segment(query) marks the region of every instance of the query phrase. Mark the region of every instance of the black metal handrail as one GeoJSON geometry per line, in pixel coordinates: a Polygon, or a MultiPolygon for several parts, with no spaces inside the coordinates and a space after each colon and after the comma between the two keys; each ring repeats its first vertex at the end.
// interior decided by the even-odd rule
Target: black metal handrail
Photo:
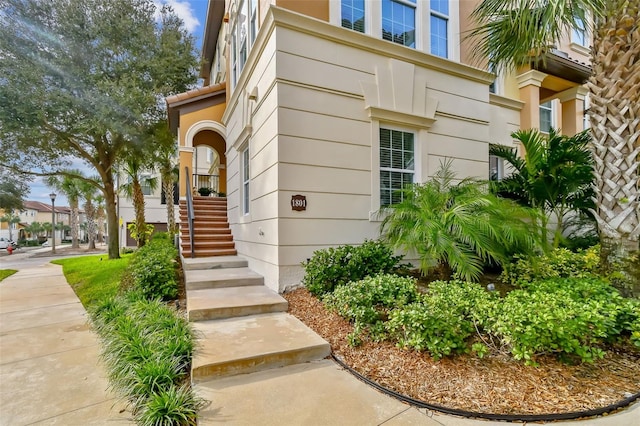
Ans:
{"type": "Polygon", "coordinates": [[[191,258],[195,258],[194,239],[194,225],[195,215],[191,190],[190,184],[191,180],[188,166],[185,166],[185,185],[186,193],[188,225],[189,232],[190,246],[191,258]]]}

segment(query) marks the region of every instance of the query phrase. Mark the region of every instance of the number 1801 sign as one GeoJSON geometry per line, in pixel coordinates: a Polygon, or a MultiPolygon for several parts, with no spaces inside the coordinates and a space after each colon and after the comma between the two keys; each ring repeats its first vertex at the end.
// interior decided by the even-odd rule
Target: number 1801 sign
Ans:
{"type": "Polygon", "coordinates": [[[291,202],[291,204],[292,210],[297,211],[302,211],[306,210],[307,204],[306,196],[297,194],[298,195],[292,195],[291,202]]]}

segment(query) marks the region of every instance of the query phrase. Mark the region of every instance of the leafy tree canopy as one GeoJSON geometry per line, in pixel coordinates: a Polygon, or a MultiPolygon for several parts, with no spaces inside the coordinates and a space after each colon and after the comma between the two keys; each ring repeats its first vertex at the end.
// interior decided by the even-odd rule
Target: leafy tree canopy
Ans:
{"type": "Polygon", "coordinates": [[[23,207],[24,196],[30,191],[24,176],[17,176],[4,168],[0,167],[0,209],[6,211],[21,210],[23,207]]]}
{"type": "Polygon", "coordinates": [[[196,81],[196,61],[193,37],[187,34],[181,21],[168,6],[158,9],[152,0],[0,0],[0,151],[0,163],[17,170],[30,171],[37,170],[44,174],[63,174],[62,170],[70,167],[70,157],[80,158],[97,171],[101,179],[97,184],[105,195],[111,239],[115,244],[109,247],[110,256],[117,257],[117,219],[115,211],[114,167],[128,156],[148,153],[148,129],[165,119],[163,97],[187,90],[196,81]]]}

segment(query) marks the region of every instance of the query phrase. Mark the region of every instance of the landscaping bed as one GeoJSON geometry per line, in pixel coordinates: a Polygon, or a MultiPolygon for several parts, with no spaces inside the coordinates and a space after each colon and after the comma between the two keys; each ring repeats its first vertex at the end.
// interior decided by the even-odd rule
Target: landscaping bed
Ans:
{"type": "Polygon", "coordinates": [[[566,364],[551,356],[538,358],[539,367],[528,366],[507,354],[488,354],[481,359],[474,355],[458,355],[435,360],[427,353],[399,348],[389,341],[375,342],[365,339],[359,347],[350,346],[348,336],[355,329],[351,323],[334,312],[329,312],[320,301],[305,289],[298,289],[283,295],[289,301],[289,312],[300,319],[330,343],[334,354],[359,373],[385,387],[415,399],[452,408],[485,413],[508,414],[541,414],[574,412],[598,408],[616,403],[640,391],[640,353],[629,348],[619,347],[608,350],[605,357],[594,363],[566,364]]]}

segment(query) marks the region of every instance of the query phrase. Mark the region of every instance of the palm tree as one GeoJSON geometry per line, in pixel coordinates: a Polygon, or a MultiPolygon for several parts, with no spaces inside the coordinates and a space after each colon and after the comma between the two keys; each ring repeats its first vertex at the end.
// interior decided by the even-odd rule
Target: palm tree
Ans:
{"type": "Polygon", "coordinates": [[[501,265],[515,253],[531,253],[542,245],[540,235],[530,223],[536,218],[536,211],[518,205],[510,200],[500,198],[488,192],[484,183],[468,178],[454,185],[455,176],[451,169],[451,161],[446,161],[431,180],[423,184],[415,184],[404,189],[401,202],[381,208],[382,215],[386,215],[381,226],[382,237],[390,243],[393,248],[416,252],[420,260],[420,268],[424,275],[436,265],[442,277],[447,280],[452,273],[467,280],[476,280],[480,275],[486,263],[494,262],[501,265]]]}
{"type": "Polygon", "coordinates": [[[44,230],[44,228],[42,224],[38,222],[32,222],[32,223],[25,226],[24,231],[29,234],[30,234],[31,237],[38,237],[44,230]]]}
{"type": "Polygon", "coordinates": [[[96,228],[96,209],[94,204],[95,200],[98,195],[98,188],[87,180],[84,180],[79,186],[81,195],[85,202],[84,205],[85,214],[87,222],[86,228],[88,239],[88,249],[95,249],[95,243],[97,231],[96,228]]]}
{"type": "Polygon", "coordinates": [[[0,216],[0,222],[5,222],[8,224],[9,236],[9,240],[13,240],[12,231],[13,225],[19,223],[20,221],[20,217],[13,214],[13,212],[7,212],[9,213],[5,213],[1,218],[0,216]]]}
{"type": "Polygon", "coordinates": [[[172,157],[166,159],[160,163],[159,168],[162,184],[162,188],[165,195],[165,198],[167,210],[167,216],[168,232],[174,235],[177,231],[177,227],[175,219],[174,204],[174,184],[179,180],[179,172],[178,167],[174,162],[172,157]]]}
{"type": "Polygon", "coordinates": [[[598,225],[601,243],[601,264],[606,271],[616,263],[615,259],[626,258],[631,251],[639,250],[638,241],[640,234],[640,192],[638,183],[640,179],[640,104],[639,100],[640,52],[640,0],[482,0],[473,13],[479,25],[469,36],[477,42],[476,52],[488,60],[495,70],[518,68],[544,56],[567,29],[579,28],[581,22],[589,22],[588,16],[593,17],[593,45],[591,51],[592,74],[587,84],[590,91],[591,108],[589,112],[591,124],[592,142],[590,147],[595,163],[595,215],[598,225]]]}
{"type": "Polygon", "coordinates": [[[514,132],[511,136],[522,144],[526,153],[522,158],[516,151],[509,147],[501,145],[491,145],[489,153],[504,159],[514,171],[511,175],[494,184],[499,194],[515,200],[521,204],[543,211],[541,229],[545,235],[550,214],[554,214],[557,221],[554,233],[553,246],[558,247],[563,239],[563,232],[565,221],[570,213],[583,211],[592,206],[593,161],[588,146],[590,139],[588,132],[583,132],[571,137],[561,135],[554,129],[550,129],[548,136],[535,129],[514,132]]]}
{"type": "Polygon", "coordinates": [[[125,163],[123,169],[130,181],[120,186],[120,191],[129,199],[133,202],[135,217],[135,231],[137,243],[137,247],[145,246],[148,235],[145,214],[145,203],[144,194],[142,188],[142,182],[153,191],[157,188],[157,179],[154,177],[149,177],[143,176],[142,172],[147,169],[148,164],[143,163],[139,158],[129,157],[125,163]]]}
{"type": "Polygon", "coordinates": [[[47,185],[52,188],[65,194],[69,202],[71,212],[70,221],[70,225],[72,241],[72,248],[79,248],[79,200],[81,193],[80,188],[81,182],[83,182],[84,177],[81,171],[76,169],[67,171],[68,174],[57,176],[49,176],[47,179],[47,185]]]}

